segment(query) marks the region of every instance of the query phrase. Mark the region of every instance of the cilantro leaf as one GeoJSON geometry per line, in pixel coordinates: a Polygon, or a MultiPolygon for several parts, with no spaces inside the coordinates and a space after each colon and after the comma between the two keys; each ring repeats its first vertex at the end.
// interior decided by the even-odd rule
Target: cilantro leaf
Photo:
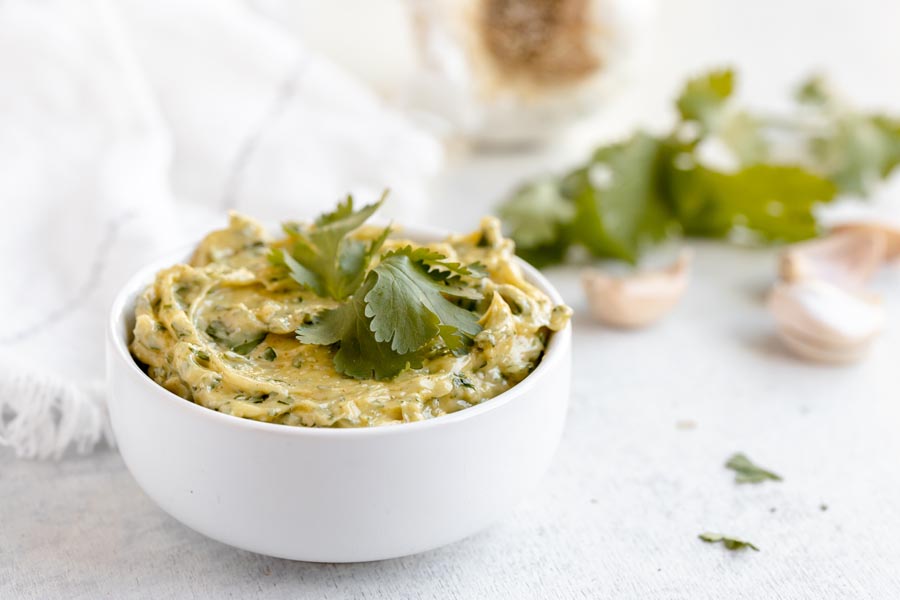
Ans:
{"type": "Polygon", "coordinates": [[[832,201],[836,192],[834,185],[826,179],[796,166],[768,165],[760,164],[745,168],[735,173],[723,173],[699,166],[689,171],[673,170],[670,177],[672,200],[678,219],[686,234],[703,237],[726,237],[737,224],[749,230],[764,240],[792,242],[815,236],[818,232],[818,225],[812,210],[817,204],[832,201]]]}
{"type": "Polygon", "coordinates": [[[770,151],[770,144],[763,135],[764,123],[747,112],[739,111],[733,111],[725,114],[720,120],[716,129],[710,133],[716,137],[731,151],[740,165],[753,165],[767,161],[770,151]]]}
{"type": "Polygon", "coordinates": [[[736,453],[727,460],[725,467],[736,472],[735,482],[740,483],[758,483],[767,480],[781,481],[783,479],[779,475],[758,466],[751,462],[748,457],[741,453],[736,453]]]}
{"type": "MultiPolygon", "coordinates": [[[[312,226],[289,223],[284,226],[289,246],[287,250],[275,251],[269,257],[273,265],[284,267],[296,282],[320,295],[343,301],[335,308],[323,311],[313,323],[301,325],[295,332],[300,342],[318,345],[337,345],[333,364],[339,372],[355,378],[389,379],[408,368],[420,368],[426,355],[436,349],[458,351],[467,346],[481,329],[477,315],[449,299],[481,300],[482,295],[472,284],[486,274],[481,264],[462,265],[433,250],[408,246],[381,256],[378,265],[369,269],[390,233],[390,227],[368,243],[347,237],[376,211],[383,200],[355,211],[351,196],[335,210],[318,218],[312,226]]],[[[262,357],[272,362],[277,357],[273,348],[268,348],[262,357]]],[[[241,349],[249,353],[256,345],[241,349]]]]}
{"type": "Polygon", "coordinates": [[[463,348],[481,329],[476,314],[449,301],[446,297],[481,299],[481,293],[465,284],[465,280],[484,276],[478,269],[449,261],[441,254],[428,249],[406,247],[384,255],[378,265],[369,272],[363,284],[346,303],[334,309],[324,311],[314,323],[297,328],[297,338],[304,343],[323,345],[339,344],[334,361],[337,371],[356,378],[390,379],[407,368],[420,368],[426,351],[439,337],[449,350],[463,348]]]}
{"type": "Polygon", "coordinates": [[[738,110],[733,101],[735,78],[732,70],[720,70],[689,80],[676,102],[680,119],[665,135],[654,136],[639,132],[627,140],[598,148],[587,162],[555,178],[544,178],[516,190],[498,209],[522,257],[540,266],[566,261],[572,247],[583,247],[594,257],[635,262],[648,246],[670,235],[781,243],[816,237],[820,230],[815,208],[840,194],[869,194],[875,184],[900,166],[900,119],[856,112],[841,104],[820,79],[807,82],[796,97],[801,104],[796,115],[773,116],[738,110]],[[709,159],[724,152],[735,160],[717,168],[709,159]]]}
{"type": "Polygon", "coordinates": [[[723,69],[710,72],[706,74],[689,80],[676,101],[676,106],[682,119],[686,121],[695,121],[705,130],[713,128],[718,117],[727,100],[731,97],[734,89],[734,72],[730,69],[723,69]]]}
{"type": "Polygon", "coordinates": [[[377,342],[390,342],[392,350],[400,354],[413,352],[438,335],[452,348],[460,347],[461,343],[477,334],[481,329],[475,314],[448,301],[444,295],[480,300],[481,294],[472,288],[453,284],[453,277],[468,274],[468,270],[459,265],[438,260],[441,255],[422,249],[415,251],[408,247],[385,255],[374,271],[375,281],[371,290],[366,295],[366,316],[371,318],[371,329],[377,342]]]}
{"type": "Polygon", "coordinates": [[[268,332],[264,330],[252,332],[247,337],[247,332],[235,331],[231,330],[222,320],[216,319],[208,324],[205,330],[206,334],[218,343],[224,345],[237,354],[244,355],[248,354],[266,339],[268,332]]]}
{"type": "Polygon", "coordinates": [[[631,262],[635,262],[643,246],[664,236],[670,218],[658,192],[656,175],[660,144],[655,138],[640,132],[625,142],[602,148],[595,153],[590,164],[572,175],[566,185],[571,187],[576,210],[572,231],[574,239],[590,250],[594,255],[612,257],[631,262]]]}
{"type": "Polygon", "coordinates": [[[423,356],[414,351],[405,355],[393,351],[390,343],[377,341],[371,329],[371,318],[366,316],[366,302],[364,298],[373,287],[376,277],[373,271],[356,295],[337,308],[325,311],[313,324],[301,326],[296,332],[298,340],[304,343],[322,345],[340,344],[333,360],[337,372],[359,379],[390,379],[408,368],[421,368],[423,356]]]}
{"type": "Polygon", "coordinates": [[[821,77],[813,77],[798,88],[795,97],[807,110],[817,123],[809,140],[809,152],[813,163],[835,183],[841,193],[864,196],[869,195],[877,182],[886,177],[900,164],[900,120],[880,115],[865,114],[846,106],[821,77]]]}
{"type": "Polygon", "coordinates": [[[900,162],[900,122],[883,117],[855,114],[845,114],[836,119],[831,128],[825,130],[825,134],[814,136],[810,142],[811,154],[843,193],[866,196],[870,194],[875,184],[890,173],[900,162]]]}
{"type": "Polygon", "coordinates": [[[825,80],[819,75],[814,75],[803,82],[798,86],[794,94],[795,99],[798,103],[813,106],[821,106],[830,103],[832,99],[832,95],[825,80]]]}
{"type": "MultiPolygon", "coordinates": [[[[487,273],[484,266],[478,262],[467,265],[450,261],[442,254],[426,247],[414,248],[410,245],[386,254],[381,261],[396,255],[401,254],[408,256],[411,261],[426,267],[431,277],[451,285],[459,285],[464,278],[473,281],[485,277],[487,273]]],[[[479,299],[483,296],[477,290],[461,288],[454,295],[474,299],[479,299]]]]}
{"type": "Polygon", "coordinates": [[[763,161],[768,151],[768,146],[762,135],[762,124],[759,119],[744,111],[735,110],[729,102],[734,90],[734,73],[730,68],[711,72],[688,81],[676,102],[679,113],[684,121],[697,123],[700,137],[710,136],[718,138],[731,151],[741,164],[748,165],[763,161]]]}
{"type": "Polygon", "coordinates": [[[362,283],[372,259],[382,246],[390,232],[390,228],[386,228],[378,237],[368,243],[348,237],[350,233],[358,228],[377,211],[385,199],[384,194],[379,201],[355,211],[352,195],[334,211],[319,217],[311,228],[294,223],[287,223],[283,228],[289,239],[289,249],[274,250],[270,257],[272,264],[286,266],[292,279],[302,286],[310,289],[320,296],[342,300],[350,296],[362,283]]]}
{"type": "Polygon", "coordinates": [[[264,331],[255,336],[235,345],[231,349],[236,353],[242,355],[246,355],[250,353],[266,339],[268,333],[264,331]]]}
{"type": "Polygon", "coordinates": [[[725,548],[733,551],[745,548],[749,548],[755,551],[759,551],[759,548],[752,543],[747,541],[717,533],[704,532],[697,537],[707,543],[722,543],[725,548]]]}
{"type": "Polygon", "coordinates": [[[878,163],[879,171],[879,175],[883,178],[888,177],[896,167],[900,166],[900,119],[896,119],[884,116],[870,116],[869,119],[873,126],[879,131],[883,153],[878,163]]]}
{"type": "Polygon", "coordinates": [[[542,254],[551,253],[555,256],[567,249],[568,245],[551,250],[558,240],[566,238],[560,233],[575,216],[576,210],[572,200],[561,193],[558,181],[547,178],[524,186],[515,192],[515,200],[502,205],[499,210],[500,217],[504,220],[517,244],[517,252],[521,255],[534,254],[532,262],[539,262],[542,254]]]}

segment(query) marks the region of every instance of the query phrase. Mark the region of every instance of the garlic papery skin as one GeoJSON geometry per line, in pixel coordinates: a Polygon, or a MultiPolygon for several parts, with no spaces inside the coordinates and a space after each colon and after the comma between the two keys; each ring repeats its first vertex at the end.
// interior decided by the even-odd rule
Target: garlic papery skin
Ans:
{"type": "Polygon", "coordinates": [[[835,234],[839,234],[852,232],[863,235],[867,235],[874,238],[881,237],[884,241],[884,261],[889,262],[897,261],[900,257],[900,226],[883,222],[867,221],[856,221],[838,224],[834,226],[831,231],[835,234]]]}
{"type": "Polygon", "coordinates": [[[886,237],[881,232],[852,229],[833,232],[825,237],[789,246],[781,254],[779,268],[781,278],[789,283],[805,280],[822,280],[840,287],[855,289],[862,287],[874,274],[884,261],[886,254],[886,237]]]}
{"type": "Polygon", "coordinates": [[[788,348],[798,355],[809,360],[828,363],[843,363],[856,361],[866,353],[872,342],[883,329],[885,320],[884,308],[878,299],[865,293],[847,289],[823,280],[806,279],[776,284],[769,295],[768,308],[775,319],[779,336],[788,348]]]}
{"type": "Polygon", "coordinates": [[[414,37],[420,53],[419,65],[410,78],[404,95],[406,108],[445,137],[462,139],[478,146],[503,147],[531,145],[549,140],[567,125],[596,110],[620,91],[649,59],[656,0],[430,0],[406,0],[412,16],[414,37]]]}
{"type": "Polygon", "coordinates": [[[583,286],[586,294],[591,314],[597,320],[612,326],[622,328],[636,328],[645,327],[657,321],[670,312],[683,296],[689,281],[691,254],[687,251],[682,251],[676,262],[664,269],[640,272],[632,275],[616,277],[594,269],[586,271],[582,277],[583,286]]]}

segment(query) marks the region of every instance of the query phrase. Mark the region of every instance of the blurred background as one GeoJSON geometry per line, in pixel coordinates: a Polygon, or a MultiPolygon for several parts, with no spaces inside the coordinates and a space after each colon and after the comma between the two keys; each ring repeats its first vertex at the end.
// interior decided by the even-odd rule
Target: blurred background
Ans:
{"type": "MultiPolygon", "coordinates": [[[[465,227],[507,195],[513,185],[542,172],[555,172],[583,159],[597,144],[624,137],[636,127],[658,129],[670,126],[674,116],[673,101],[687,78],[715,67],[732,66],[739,74],[741,102],[755,110],[786,110],[796,84],[814,74],[823,75],[854,104],[869,111],[900,112],[900,40],[894,31],[900,20],[900,4],[883,0],[764,1],[751,3],[728,0],[604,0],[586,3],[598,13],[597,36],[611,40],[604,48],[609,74],[600,69],[601,84],[589,98],[562,107],[562,115],[532,138],[546,142],[526,148],[506,146],[506,152],[452,153],[432,190],[429,219],[457,228],[465,227]],[[471,202],[471,211],[461,211],[459,202],[471,202]]],[[[332,60],[391,102],[402,106],[424,60],[416,43],[415,2],[338,0],[324,5],[313,1],[287,2],[259,0],[253,5],[293,31],[312,50],[332,60]]],[[[442,17],[454,12],[444,5],[457,5],[457,13],[471,14],[473,2],[432,2],[445,8],[442,17]]],[[[894,195],[889,188],[879,193],[880,211],[900,216],[895,207],[886,205],[894,195]]],[[[566,3],[540,2],[556,8],[566,3]]]]}
{"type": "Polygon", "coordinates": [[[898,3],[875,0],[806,1],[616,0],[494,1],[339,0],[331,2],[269,0],[158,2],[127,0],[120,2],[5,2],[0,8],[3,128],[7,142],[0,150],[6,168],[1,181],[8,202],[20,195],[46,207],[98,189],[127,205],[125,197],[143,194],[160,204],[168,192],[178,201],[217,209],[238,208],[265,218],[313,214],[350,190],[374,196],[384,186],[395,190],[388,212],[462,228],[500,201],[517,182],[571,165],[596,145],[625,135],[638,125],[652,129],[669,126],[673,118],[672,101],[687,77],[717,66],[732,66],[739,73],[741,98],[749,107],[777,109],[789,103],[792,87],[812,73],[822,73],[854,103],[875,111],[900,108],[900,41],[893,31],[900,18],[898,3]],[[536,64],[531,75],[515,62],[536,64]]]}

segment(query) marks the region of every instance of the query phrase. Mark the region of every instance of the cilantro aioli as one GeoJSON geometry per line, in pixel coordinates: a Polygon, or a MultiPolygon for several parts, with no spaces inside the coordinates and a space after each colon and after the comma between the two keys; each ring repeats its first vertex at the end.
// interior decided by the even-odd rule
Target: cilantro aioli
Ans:
{"type": "MultiPolygon", "coordinates": [[[[283,275],[267,258],[273,248],[283,248],[285,240],[271,240],[260,225],[244,216],[232,215],[228,228],[207,235],[188,262],[159,271],[153,284],[138,298],[132,352],[153,380],[178,395],[201,405],[234,416],[289,425],[328,427],[359,427],[416,421],[459,411],[496,396],[524,379],[540,361],[548,336],[566,325],[572,309],[555,305],[544,293],[525,281],[513,257],[513,243],[501,236],[497,219],[486,217],[477,232],[426,245],[452,260],[467,264],[480,262],[488,274],[477,282],[483,298],[475,309],[482,329],[465,351],[453,353],[445,348],[431,348],[419,369],[407,369],[390,380],[354,379],[338,372],[334,365],[335,347],[300,343],[294,331],[315,321],[320,312],[337,307],[337,300],[322,298],[283,275]]],[[[423,247],[405,239],[387,239],[378,255],[406,246],[423,247]]],[[[365,226],[352,236],[370,240],[380,232],[365,226]]]]}

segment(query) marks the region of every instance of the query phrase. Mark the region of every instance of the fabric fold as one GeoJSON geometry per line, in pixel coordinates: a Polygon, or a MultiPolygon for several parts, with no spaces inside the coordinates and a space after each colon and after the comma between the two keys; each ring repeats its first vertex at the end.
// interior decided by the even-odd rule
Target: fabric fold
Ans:
{"type": "Polygon", "coordinates": [[[386,186],[395,190],[385,214],[414,220],[429,179],[443,162],[441,144],[389,109],[370,91],[325,60],[308,53],[292,35],[239,2],[187,1],[152,3],[138,1],[73,3],[14,0],[0,4],[0,147],[0,204],[13,225],[0,240],[0,270],[5,280],[0,305],[0,445],[12,446],[21,457],[59,457],[69,448],[83,453],[110,437],[104,403],[103,340],[108,308],[119,285],[141,265],[225,223],[225,208],[235,208],[269,221],[314,216],[351,191],[375,198],[386,186]]]}

